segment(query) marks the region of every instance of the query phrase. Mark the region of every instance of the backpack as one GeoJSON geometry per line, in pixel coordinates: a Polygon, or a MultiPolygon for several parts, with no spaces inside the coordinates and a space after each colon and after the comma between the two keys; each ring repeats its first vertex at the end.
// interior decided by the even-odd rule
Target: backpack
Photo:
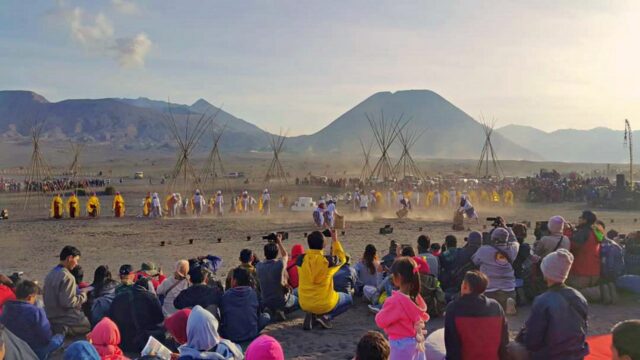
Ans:
{"type": "Polygon", "coordinates": [[[604,239],[600,247],[601,271],[601,276],[607,280],[614,280],[624,274],[625,264],[624,252],[621,246],[609,239],[604,239]]]}
{"type": "Polygon", "coordinates": [[[437,278],[431,274],[420,274],[420,294],[427,305],[427,312],[431,318],[438,317],[443,315],[446,308],[445,293],[439,286],[437,278]]]}

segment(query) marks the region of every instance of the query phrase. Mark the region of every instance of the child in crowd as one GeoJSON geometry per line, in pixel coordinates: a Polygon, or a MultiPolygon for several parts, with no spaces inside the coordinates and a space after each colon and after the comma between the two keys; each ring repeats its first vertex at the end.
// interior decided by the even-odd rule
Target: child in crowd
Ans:
{"type": "Polygon", "coordinates": [[[399,291],[394,291],[391,297],[386,300],[381,311],[375,316],[376,324],[386,332],[390,340],[390,360],[413,360],[426,359],[424,345],[424,338],[423,329],[425,324],[429,319],[426,303],[420,295],[420,280],[418,266],[412,258],[406,257],[398,257],[390,268],[394,285],[399,288],[399,291]]]}
{"type": "Polygon", "coordinates": [[[640,346],[638,346],[638,341],[640,338],[640,320],[629,320],[618,323],[612,330],[612,343],[611,347],[613,360],[640,360],[640,346]]]}
{"type": "Polygon", "coordinates": [[[388,360],[390,355],[390,348],[389,343],[385,337],[380,333],[376,331],[370,331],[361,337],[358,343],[356,354],[354,360],[388,360]]]}
{"type": "Polygon", "coordinates": [[[439,257],[441,253],[441,245],[437,243],[432,243],[430,246],[431,254],[435,256],[435,257],[439,257]]]}

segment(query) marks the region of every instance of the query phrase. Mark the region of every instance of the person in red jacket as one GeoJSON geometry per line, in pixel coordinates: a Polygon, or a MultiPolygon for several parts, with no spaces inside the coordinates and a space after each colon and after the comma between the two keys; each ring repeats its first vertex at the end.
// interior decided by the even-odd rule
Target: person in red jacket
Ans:
{"type": "Polygon", "coordinates": [[[445,346],[448,360],[469,359],[506,359],[506,347],[509,342],[508,327],[504,311],[496,300],[487,298],[484,294],[489,282],[488,277],[482,272],[475,270],[466,273],[461,286],[460,298],[452,302],[447,306],[445,318],[445,346]]]}
{"type": "Polygon", "coordinates": [[[598,285],[600,278],[601,270],[600,245],[605,236],[604,229],[596,224],[597,220],[596,214],[593,211],[585,210],[580,217],[578,225],[576,229],[570,237],[571,243],[571,252],[575,258],[571,268],[567,284],[583,293],[588,300],[593,301],[599,301],[601,292],[598,285]]]}
{"type": "Polygon", "coordinates": [[[6,276],[0,273],[0,315],[2,314],[3,308],[4,303],[12,300],[17,300],[13,288],[13,282],[6,276]]]}
{"type": "Polygon", "coordinates": [[[298,277],[298,270],[296,265],[298,256],[304,253],[304,249],[303,245],[299,244],[294,244],[291,250],[291,257],[288,261],[287,265],[288,281],[289,285],[294,289],[297,289],[299,280],[298,277]]]}

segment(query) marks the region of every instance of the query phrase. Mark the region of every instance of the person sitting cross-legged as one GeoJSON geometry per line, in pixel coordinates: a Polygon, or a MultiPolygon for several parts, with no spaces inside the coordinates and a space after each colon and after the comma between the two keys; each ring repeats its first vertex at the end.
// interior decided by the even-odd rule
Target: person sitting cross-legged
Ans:
{"type": "Polygon", "coordinates": [[[353,302],[352,296],[348,294],[335,292],[332,278],[346,260],[345,253],[335,231],[331,231],[332,237],[331,256],[325,256],[323,250],[325,246],[325,237],[320,231],[314,231],[308,235],[307,239],[309,248],[305,254],[299,256],[297,264],[299,280],[298,294],[301,308],[306,312],[303,329],[310,330],[316,322],[324,328],[331,328],[330,320],[348,310],[353,302]]]}
{"type": "Polygon", "coordinates": [[[286,320],[285,312],[290,312],[298,309],[298,299],[291,291],[288,286],[286,275],[286,265],[288,261],[288,254],[286,250],[282,245],[282,234],[277,234],[275,241],[267,243],[264,247],[265,260],[259,262],[256,266],[257,275],[261,286],[260,290],[261,294],[262,305],[272,313],[279,320],[286,320]],[[279,253],[280,258],[276,259],[279,253]]]}
{"type": "Polygon", "coordinates": [[[15,335],[27,343],[40,359],[47,359],[50,353],[58,349],[62,346],[64,339],[64,334],[52,334],[51,327],[44,310],[35,305],[37,295],[41,291],[35,282],[25,280],[18,283],[16,290],[16,295],[17,299],[9,301],[5,304],[3,313],[0,317],[0,322],[15,335]]]}
{"type": "Polygon", "coordinates": [[[201,266],[195,266],[189,270],[191,286],[186,289],[181,291],[174,301],[174,307],[177,309],[192,308],[198,305],[208,310],[213,314],[217,314],[217,310],[222,294],[220,290],[216,287],[207,286],[208,278],[207,272],[201,266]]]}
{"type": "Polygon", "coordinates": [[[221,326],[220,331],[223,337],[237,343],[251,340],[258,336],[259,332],[270,322],[270,316],[266,312],[261,314],[257,295],[251,284],[252,279],[247,269],[239,267],[233,270],[232,281],[232,288],[228,289],[222,297],[220,308],[221,318],[221,326]]]}

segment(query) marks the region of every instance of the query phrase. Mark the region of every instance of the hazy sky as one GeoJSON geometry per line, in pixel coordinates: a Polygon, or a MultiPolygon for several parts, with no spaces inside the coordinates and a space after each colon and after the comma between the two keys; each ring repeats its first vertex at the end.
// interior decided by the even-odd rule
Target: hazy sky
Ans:
{"type": "Polygon", "coordinates": [[[496,118],[499,126],[512,123],[532,125],[542,129],[607,127],[622,128],[624,118],[640,119],[640,1],[301,1],[140,1],[118,0],[94,2],[29,0],[0,2],[0,89],[30,89],[53,101],[70,98],[145,97],[191,103],[200,97],[268,130],[289,129],[291,135],[315,132],[375,92],[409,89],[432,89],[474,117],[496,118]]]}

